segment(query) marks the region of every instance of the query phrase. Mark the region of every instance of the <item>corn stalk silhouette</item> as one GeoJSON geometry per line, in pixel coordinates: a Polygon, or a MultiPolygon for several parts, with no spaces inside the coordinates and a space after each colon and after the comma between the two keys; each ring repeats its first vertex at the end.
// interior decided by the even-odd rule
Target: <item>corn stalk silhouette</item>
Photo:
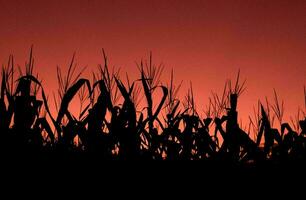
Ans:
{"type": "MultiPolygon", "coordinates": [[[[174,73],[172,69],[169,85],[161,84],[160,79],[163,69],[162,65],[154,66],[151,53],[148,61],[141,61],[138,66],[140,78],[130,82],[128,75],[126,84],[121,80],[119,70],[109,69],[108,59],[103,48],[102,52],[104,64],[98,66],[98,73],[93,72],[92,81],[82,77],[85,67],[76,74],[75,53],[72,57],[66,73],[57,68],[58,89],[57,94],[53,94],[56,112],[54,117],[50,108],[48,97],[43,87],[42,81],[34,71],[34,61],[32,47],[24,73],[18,68],[19,74],[16,78],[15,62],[13,56],[9,56],[7,65],[2,67],[0,93],[0,110],[1,150],[35,154],[45,152],[63,153],[67,152],[78,153],[83,152],[96,155],[96,159],[112,159],[197,160],[222,160],[237,163],[255,163],[272,160],[303,159],[305,150],[306,121],[305,112],[299,108],[296,117],[291,119],[291,124],[284,122],[284,105],[274,88],[274,100],[271,104],[266,97],[264,105],[260,100],[253,110],[253,116],[249,117],[249,127],[242,129],[242,124],[238,122],[238,99],[246,89],[244,81],[240,82],[240,70],[233,85],[231,81],[226,81],[223,91],[220,96],[216,93],[212,92],[202,118],[198,112],[191,82],[186,97],[181,101],[178,95],[182,82],[176,86],[174,82],[174,73]],[[70,109],[73,100],[79,100],[80,106],[78,117],[70,109]],[[145,106],[139,110],[139,99],[142,94],[145,99],[145,106]],[[274,118],[278,120],[281,130],[273,127],[274,118]],[[158,92],[162,93],[158,99],[154,95],[158,92]],[[250,137],[252,131],[254,138],[250,137]]],[[[306,106],[306,91],[304,86],[305,108],[306,106]]]]}

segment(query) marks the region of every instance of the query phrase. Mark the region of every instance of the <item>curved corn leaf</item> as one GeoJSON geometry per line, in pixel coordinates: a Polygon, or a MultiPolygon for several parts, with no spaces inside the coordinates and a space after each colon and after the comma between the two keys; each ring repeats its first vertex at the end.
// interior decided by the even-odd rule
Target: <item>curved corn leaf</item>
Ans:
{"type": "Polygon", "coordinates": [[[62,100],[58,114],[56,121],[59,125],[61,121],[65,114],[67,114],[69,105],[72,100],[77,93],[81,88],[83,85],[87,85],[89,91],[91,91],[91,89],[90,84],[88,79],[79,79],[75,84],[70,87],[64,95],[62,100]]]}
{"type": "Polygon", "coordinates": [[[160,102],[158,107],[155,112],[153,116],[153,119],[156,119],[162,108],[167,98],[168,92],[168,91],[167,87],[163,86],[159,86],[161,87],[163,92],[163,96],[161,102],[160,102]]]}
{"type": "Polygon", "coordinates": [[[44,102],[45,108],[48,114],[58,133],[62,132],[61,131],[59,124],[57,123],[56,122],[51,113],[48,105],[48,101],[43,88],[41,82],[35,77],[31,75],[28,75],[20,77],[17,81],[21,79],[27,79],[32,81],[37,84],[41,87],[43,102],[44,102]]]}

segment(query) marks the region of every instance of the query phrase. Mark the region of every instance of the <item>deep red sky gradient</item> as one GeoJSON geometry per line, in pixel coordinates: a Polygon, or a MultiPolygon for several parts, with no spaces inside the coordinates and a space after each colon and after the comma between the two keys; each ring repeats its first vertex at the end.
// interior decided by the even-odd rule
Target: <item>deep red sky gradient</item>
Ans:
{"type": "Polygon", "coordinates": [[[50,92],[56,89],[56,65],[67,66],[74,51],[77,51],[77,61],[79,66],[88,65],[90,70],[102,62],[101,52],[102,46],[106,51],[112,64],[128,72],[134,77],[137,70],[134,62],[147,57],[151,49],[156,63],[162,62],[166,65],[164,77],[168,76],[171,68],[175,68],[176,80],[184,79],[185,90],[191,79],[198,104],[207,103],[207,98],[211,90],[219,91],[223,89],[224,81],[229,78],[234,78],[239,67],[243,77],[247,78],[247,90],[241,98],[239,106],[242,116],[246,116],[258,99],[273,95],[273,87],[277,90],[281,98],[285,100],[286,116],[295,114],[298,106],[303,106],[303,87],[306,75],[306,0],[299,0],[251,1],[247,0],[199,1],[136,1],[62,0],[43,1],[35,0],[0,0],[0,58],[1,64],[7,62],[9,54],[14,54],[18,64],[23,65],[27,59],[30,46],[34,43],[34,50],[37,71],[43,79],[45,86],[50,92]]]}

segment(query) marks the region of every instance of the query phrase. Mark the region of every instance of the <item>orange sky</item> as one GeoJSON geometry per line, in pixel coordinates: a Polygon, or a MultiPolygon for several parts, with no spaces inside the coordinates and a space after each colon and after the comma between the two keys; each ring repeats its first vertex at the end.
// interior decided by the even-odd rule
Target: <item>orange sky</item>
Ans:
{"type": "Polygon", "coordinates": [[[300,0],[260,0],[243,0],[181,1],[177,0],[157,1],[126,1],[114,0],[110,1],[96,0],[47,0],[43,1],[35,0],[0,0],[0,62],[6,64],[9,54],[14,54],[17,63],[23,66],[27,59],[30,46],[34,43],[34,53],[36,60],[36,69],[42,78],[48,93],[56,89],[56,65],[67,66],[75,50],[79,67],[87,65],[89,70],[94,69],[97,64],[102,62],[101,48],[105,48],[111,64],[126,71],[134,78],[137,71],[135,61],[148,57],[149,51],[153,51],[155,63],[164,62],[165,68],[164,78],[168,78],[170,70],[174,68],[177,80],[184,80],[183,93],[192,80],[197,103],[201,109],[202,102],[207,103],[207,98],[211,90],[219,91],[223,89],[224,81],[229,78],[234,78],[239,68],[243,77],[247,78],[247,90],[240,99],[239,106],[241,116],[245,117],[252,109],[257,100],[273,94],[273,87],[277,90],[280,97],[285,100],[285,117],[296,113],[298,105],[303,106],[303,88],[306,78],[306,0],[300,0]]]}

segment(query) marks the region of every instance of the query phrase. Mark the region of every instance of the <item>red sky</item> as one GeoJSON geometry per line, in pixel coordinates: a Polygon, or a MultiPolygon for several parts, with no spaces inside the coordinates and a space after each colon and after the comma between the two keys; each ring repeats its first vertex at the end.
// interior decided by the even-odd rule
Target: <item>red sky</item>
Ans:
{"type": "Polygon", "coordinates": [[[112,64],[135,77],[137,70],[134,62],[147,57],[152,50],[155,63],[163,62],[166,68],[164,78],[168,77],[170,70],[174,68],[177,80],[184,80],[183,93],[191,80],[193,83],[194,91],[199,106],[207,103],[207,98],[211,90],[222,91],[225,79],[234,78],[240,67],[242,77],[247,78],[247,90],[240,99],[239,105],[241,116],[246,116],[258,99],[273,95],[273,87],[277,90],[280,97],[285,100],[285,116],[295,115],[298,105],[303,106],[303,87],[306,75],[306,0],[256,0],[190,1],[171,0],[163,1],[135,1],[69,0],[47,0],[43,1],[35,0],[0,0],[0,64],[6,63],[9,55],[14,54],[17,63],[23,66],[28,56],[30,46],[34,43],[34,53],[36,61],[36,71],[40,74],[48,91],[56,90],[56,66],[67,66],[75,50],[79,67],[87,65],[90,70],[95,68],[97,64],[102,62],[101,49],[105,49],[112,64]]]}

